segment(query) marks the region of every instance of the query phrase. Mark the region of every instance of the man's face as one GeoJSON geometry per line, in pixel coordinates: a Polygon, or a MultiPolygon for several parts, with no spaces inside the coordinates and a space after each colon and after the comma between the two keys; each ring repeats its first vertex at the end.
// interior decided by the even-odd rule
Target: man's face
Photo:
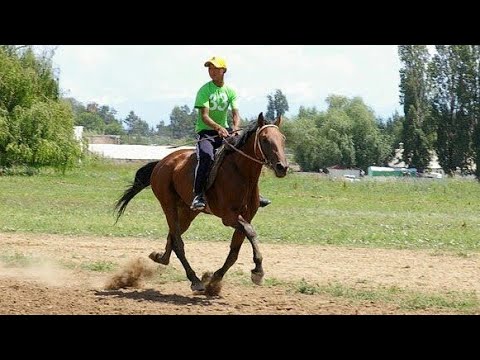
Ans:
{"type": "Polygon", "coordinates": [[[217,80],[222,78],[224,74],[226,69],[222,68],[216,68],[213,64],[209,64],[208,69],[209,74],[212,79],[213,80],[217,80]]]}

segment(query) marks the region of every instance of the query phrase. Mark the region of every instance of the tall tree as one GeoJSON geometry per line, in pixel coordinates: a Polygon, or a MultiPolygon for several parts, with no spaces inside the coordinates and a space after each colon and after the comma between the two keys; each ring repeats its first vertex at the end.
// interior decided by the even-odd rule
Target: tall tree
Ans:
{"type": "Polygon", "coordinates": [[[472,134],[472,144],[474,156],[475,170],[475,175],[480,182],[480,113],[480,45],[472,45],[472,57],[473,59],[472,64],[474,76],[473,77],[474,86],[473,87],[473,103],[472,114],[474,118],[472,134]]]}
{"type": "Polygon", "coordinates": [[[472,45],[436,45],[437,53],[434,57],[431,66],[434,89],[432,100],[433,114],[437,124],[437,139],[436,148],[440,164],[448,174],[453,174],[457,168],[464,172],[470,170],[475,154],[475,130],[478,114],[478,52],[472,45]]]}
{"type": "Polygon", "coordinates": [[[428,71],[429,53],[426,45],[400,45],[398,48],[399,57],[403,66],[400,70],[400,102],[403,106],[405,118],[403,125],[402,141],[404,145],[403,160],[408,167],[415,167],[421,170],[428,167],[430,160],[430,149],[434,146],[432,145],[434,133],[431,124],[429,96],[429,84],[428,71]]]}
{"type": "Polygon", "coordinates": [[[384,135],[390,149],[392,150],[390,158],[392,158],[395,154],[395,149],[398,148],[401,142],[403,148],[403,140],[402,133],[403,129],[404,117],[400,115],[396,110],[386,121],[379,121],[378,125],[380,132],[384,135]]]}
{"type": "Polygon", "coordinates": [[[127,128],[127,131],[129,135],[140,136],[145,136],[149,135],[150,130],[147,122],[142,120],[141,118],[134,113],[134,111],[130,111],[126,118],[125,118],[124,122],[127,128]]]}
{"type": "Polygon", "coordinates": [[[180,106],[175,106],[170,115],[170,125],[172,133],[172,138],[178,139],[187,137],[189,138],[193,138],[195,133],[195,121],[196,113],[195,109],[191,110],[187,105],[180,106]]]}
{"type": "Polygon", "coordinates": [[[268,100],[266,116],[267,119],[274,119],[281,115],[282,117],[289,109],[288,101],[285,96],[280,89],[276,89],[273,95],[271,94],[267,95],[267,100],[268,100]]]}

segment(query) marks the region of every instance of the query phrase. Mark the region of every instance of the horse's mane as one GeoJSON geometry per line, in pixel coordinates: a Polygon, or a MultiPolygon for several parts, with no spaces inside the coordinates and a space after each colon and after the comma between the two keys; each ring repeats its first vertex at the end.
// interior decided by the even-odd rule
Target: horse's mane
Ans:
{"type": "MultiPolygon", "coordinates": [[[[252,134],[255,133],[258,127],[258,121],[256,120],[252,120],[247,124],[242,132],[240,132],[238,136],[235,136],[228,138],[229,143],[235,147],[237,148],[241,148],[247,141],[252,134]]],[[[225,151],[229,152],[234,151],[231,147],[226,147],[225,151]]],[[[265,121],[266,124],[270,122],[266,121],[265,121]]]]}

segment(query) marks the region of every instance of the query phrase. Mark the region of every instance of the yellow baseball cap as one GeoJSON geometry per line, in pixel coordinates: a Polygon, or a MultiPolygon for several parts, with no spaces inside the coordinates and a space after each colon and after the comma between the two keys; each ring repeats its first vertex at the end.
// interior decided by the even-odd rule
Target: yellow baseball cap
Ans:
{"type": "Polygon", "coordinates": [[[221,57],[215,56],[213,56],[213,57],[206,61],[204,65],[206,67],[208,67],[210,63],[211,64],[215,67],[218,68],[224,68],[226,71],[227,67],[227,64],[225,59],[221,57]]]}

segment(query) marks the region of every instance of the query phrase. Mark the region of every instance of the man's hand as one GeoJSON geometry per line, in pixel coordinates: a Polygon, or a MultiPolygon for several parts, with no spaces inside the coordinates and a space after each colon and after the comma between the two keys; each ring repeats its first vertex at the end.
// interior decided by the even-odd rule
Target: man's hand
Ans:
{"type": "Polygon", "coordinates": [[[229,133],[228,133],[227,129],[224,128],[220,126],[216,129],[218,134],[221,138],[225,138],[229,137],[229,133]]]}

